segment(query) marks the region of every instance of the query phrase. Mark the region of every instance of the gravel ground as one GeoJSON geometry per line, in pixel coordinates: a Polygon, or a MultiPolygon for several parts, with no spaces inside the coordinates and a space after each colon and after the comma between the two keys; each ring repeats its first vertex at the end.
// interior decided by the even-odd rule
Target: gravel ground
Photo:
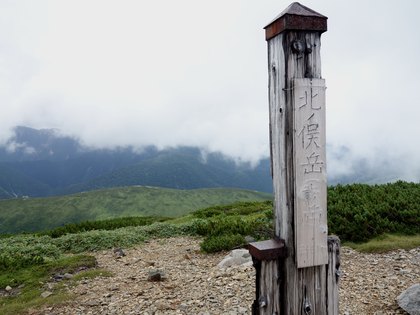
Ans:
{"type": "MultiPolygon", "coordinates": [[[[175,314],[226,314],[230,315],[251,314],[250,307],[254,299],[255,282],[255,273],[253,267],[237,267],[220,270],[217,265],[227,253],[204,255],[199,252],[199,238],[172,238],[161,240],[153,240],[135,248],[124,250],[126,256],[118,258],[113,250],[99,252],[95,254],[100,267],[112,272],[113,276],[82,280],[78,285],[68,289],[76,296],[73,300],[63,305],[45,308],[40,311],[33,311],[29,314],[48,314],[52,315],[75,314],[140,314],[144,315],[175,314]],[[149,272],[158,269],[166,274],[164,281],[156,282],[148,281],[149,272]]],[[[409,251],[400,250],[382,254],[362,254],[348,248],[342,248],[342,274],[340,286],[340,314],[352,315],[369,314],[383,315],[388,314],[407,314],[397,307],[395,300],[399,293],[415,283],[420,282],[420,247],[409,251]]]]}

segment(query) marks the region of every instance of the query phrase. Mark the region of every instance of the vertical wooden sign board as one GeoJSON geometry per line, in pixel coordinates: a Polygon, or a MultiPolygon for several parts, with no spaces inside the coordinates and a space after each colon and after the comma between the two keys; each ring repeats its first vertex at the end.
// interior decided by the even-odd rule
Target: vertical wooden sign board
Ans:
{"type": "Polygon", "coordinates": [[[268,47],[269,99],[270,121],[270,142],[274,196],[275,236],[285,244],[287,256],[273,261],[261,262],[265,268],[260,277],[257,305],[255,314],[266,315],[278,314],[285,315],[316,315],[321,314],[338,315],[339,239],[328,238],[326,202],[325,111],[325,82],[321,75],[321,34],[327,30],[327,18],[311,9],[298,3],[294,2],[264,28],[268,47]],[[277,274],[277,278],[272,279],[268,276],[277,274]],[[273,292],[279,292],[274,297],[273,292]]]}
{"type": "Polygon", "coordinates": [[[294,128],[294,151],[295,177],[295,237],[296,263],[298,268],[302,268],[328,264],[327,238],[328,234],[327,221],[327,197],[326,158],[325,111],[325,81],[321,79],[305,79],[294,79],[293,96],[294,128]]]}
{"type": "Polygon", "coordinates": [[[252,306],[254,315],[338,315],[338,287],[340,271],[340,249],[339,238],[332,236],[328,237],[327,220],[327,201],[325,118],[325,82],[321,75],[320,49],[321,45],[321,34],[327,30],[327,18],[311,9],[294,2],[264,28],[268,47],[269,100],[271,167],[273,180],[275,236],[274,240],[251,243],[249,247],[256,270],[256,298],[252,306]]]}

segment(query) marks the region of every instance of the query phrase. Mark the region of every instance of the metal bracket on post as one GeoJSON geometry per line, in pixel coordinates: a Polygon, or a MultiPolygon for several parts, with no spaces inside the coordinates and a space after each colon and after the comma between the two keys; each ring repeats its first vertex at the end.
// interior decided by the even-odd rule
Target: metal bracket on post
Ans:
{"type": "Polygon", "coordinates": [[[260,261],[274,260],[278,259],[282,257],[286,257],[286,249],[284,240],[280,239],[272,239],[263,241],[250,243],[248,246],[248,249],[253,258],[255,258],[260,261]]]}

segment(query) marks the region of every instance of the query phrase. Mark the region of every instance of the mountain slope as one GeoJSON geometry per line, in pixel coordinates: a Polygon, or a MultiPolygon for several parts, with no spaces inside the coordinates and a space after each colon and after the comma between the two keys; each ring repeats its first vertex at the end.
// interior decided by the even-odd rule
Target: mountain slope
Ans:
{"type": "Polygon", "coordinates": [[[181,147],[159,150],[152,146],[144,147],[141,151],[137,151],[130,147],[111,149],[95,149],[84,147],[74,138],[62,136],[55,130],[38,130],[25,127],[16,127],[14,136],[0,149],[0,199],[26,196],[35,197],[41,197],[74,193],[96,189],[114,187],[134,185],[147,185],[183,189],[219,187],[235,187],[268,192],[272,192],[272,185],[269,170],[269,159],[262,160],[256,167],[252,167],[247,163],[236,163],[231,159],[219,153],[207,153],[205,156],[200,148],[192,147],[181,147]]]}
{"type": "Polygon", "coordinates": [[[43,198],[8,200],[0,200],[0,233],[12,233],[50,229],[68,223],[74,223],[88,220],[92,221],[117,217],[136,216],[149,216],[153,215],[174,217],[182,215],[198,209],[214,205],[227,204],[239,201],[271,200],[271,195],[248,190],[232,189],[212,189],[180,190],[151,187],[123,187],[76,194],[67,196],[43,198]]]}
{"type": "Polygon", "coordinates": [[[220,187],[234,187],[271,192],[271,179],[268,172],[267,167],[260,163],[259,168],[254,168],[235,165],[235,162],[221,158],[215,158],[209,159],[205,162],[201,159],[199,153],[193,154],[187,149],[178,149],[160,153],[156,157],[122,168],[81,184],[72,187],[67,192],[74,192],[118,186],[145,185],[182,189],[188,189],[220,187]]]}
{"type": "Polygon", "coordinates": [[[22,196],[37,196],[48,195],[50,192],[50,187],[44,183],[14,168],[12,164],[8,163],[3,163],[5,164],[0,164],[0,199],[16,198],[22,196]]]}

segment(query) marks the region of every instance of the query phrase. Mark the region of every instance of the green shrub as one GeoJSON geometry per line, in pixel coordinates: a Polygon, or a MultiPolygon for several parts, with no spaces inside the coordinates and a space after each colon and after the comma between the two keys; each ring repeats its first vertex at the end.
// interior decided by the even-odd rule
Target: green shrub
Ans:
{"type": "Polygon", "coordinates": [[[139,231],[132,227],[109,231],[97,230],[74,234],[68,234],[58,238],[53,239],[53,243],[63,252],[80,253],[86,251],[94,251],[116,247],[129,247],[144,241],[145,235],[139,231]]]}
{"type": "Polygon", "coordinates": [[[167,223],[157,222],[147,226],[129,227],[109,231],[103,230],[94,230],[81,233],[64,235],[58,238],[52,239],[53,243],[61,250],[64,252],[80,253],[86,251],[94,251],[118,247],[131,247],[142,242],[147,239],[154,238],[164,238],[185,235],[191,235],[190,230],[191,231],[189,224],[174,225],[167,223]]]}
{"type": "Polygon", "coordinates": [[[260,220],[254,217],[245,217],[237,215],[233,216],[219,215],[206,220],[202,219],[195,219],[193,222],[194,229],[196,234],[203,236],[215,236],[227,234],[234,235],[232,234],[249,235],[254,235],[254,233],[267,223],[263,220],[260,220]]]}
{"type": "Polygon", "coordinates": [[[105,220],[91,221],[87,221],[79,223],[75,223],[67,224],[61,227],[54,228],[54,229],[38,233],[40,235],[47,235],[52,237],[57,238],[66,234],[72,234],[94,230],[113,230],[124,227],[135,226],[142,226],[149,225],[155,222],[163,222],[170,219],[166,217],[150,216],[146,216],[144,217],[129,217],[117,218],[105,220]]]}
{"type": "Polygon", "coordinates": [[[51,238],[46,236],[42,237],[38,237],[29,235],[20,235],[18,236],[12,237],[5,239],[0,239],[0,270],[5,270],[13,268],[16,269],[23,267],[41,264],[49,260],[58,258],[60,256],[61,252],[58,247],[51,243],[51,238]]]}
{"type": "Polygon", "coordinates": [[[224,250],[230,250],[241,246],[245,244],[245,241],[243,236],[239,234],[227,234],[225,235],[210,236],[204,239],[204,240],[200,245],[201,250],[208,253],[212,253],[224,250]]]}
{"type": "Polygon", "coordinates": [[[230,205],[214,206],[198,210],[192,213],[194,217],[204,219],[213,217],[221,215],[248,215],[256,213],[260,213],[266,210],[272,210],[272,201],[268,200],[269,201],[255,202],[240,202],[234,203],[230,205]]]}
{"type": "Polygon", "coordinates": [[[187,224],[176,225],[172,224],[156,222],[148,226],[145,226],[141,228],[142,233],[144,233],[145,237],[148,238],[165,238],[179,236],[184,235],[188,235],[189,225],[187,224]]]}
{"type": "Polygon", "coordinates": [[[261,214],[254,211],[252,215],[240,215],[231,213],[228,215],[224,213],[210,216],[206,219],[202,218],[195,219],[191,221],[191,232],[201,236],[205,236],[205,238],[201,245],[202,250],[206,252],[214,252],[222,250],[229,250],[244,244],[244,237],[248,235],[253,237],[258,240],[271,238],[273,234],[272,210],[264,210],[261,214]]]}
{"type": "Polygon", "coordinates": [[[328,188],[328,222],[330,233],[336,234],[344,241],[360,242],[367,241],[373,238],[386,233],[415,234],[420,232],[420,184],[409,183],[398,181],[398,182],[381,185],[368,185],[364,184],[340,185],[328,188]]]}

